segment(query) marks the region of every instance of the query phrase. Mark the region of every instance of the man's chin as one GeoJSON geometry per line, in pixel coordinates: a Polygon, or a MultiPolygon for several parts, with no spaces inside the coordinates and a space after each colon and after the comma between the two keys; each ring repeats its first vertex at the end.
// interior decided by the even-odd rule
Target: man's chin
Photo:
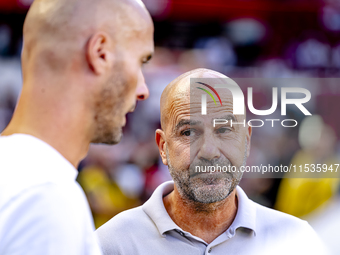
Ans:
{"type": "Polygon", "coordinates": [[[121,127],[119,131],[117,129],[114,133],[110,133],[102,134],[102,135],[97,137],[97,138],[92,140],[91,143],[98,144],[102,144],[113,145],[117,144],[122,140],[123,134],[121,127]]]}
{"type": "Polygon", "coordinates": [[[191,188],[194,199],[196,202],[205,203],[205,204],[218,202],[223,200],[229,196],[229,195],[232,191],[231,183],[225,184],[227,183],[223,180],[219,179],[211,179],[207,178],[209,179],[197,180],[191,184],[191,188]]]}
{"type": "Polygon", "coordinates": [[[196,186],[196,190],[200,192],[200,193],[204,193],[209,194],[207,193],[214,195],[212,194],[218,193],[222,191],[228,190],[231,188],[229,187],[225,187],[227,186],[223,183],[212,181],[210,182],[205,182],[198,186],[196,186]]]}

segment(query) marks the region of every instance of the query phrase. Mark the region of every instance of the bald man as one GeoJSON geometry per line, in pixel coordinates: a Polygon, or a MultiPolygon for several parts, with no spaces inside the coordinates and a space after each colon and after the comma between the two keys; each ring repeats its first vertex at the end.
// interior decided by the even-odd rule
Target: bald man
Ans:
{"type": "Polygon", "coordinates": [[[156,140],[163,163],[168,166],[173,182],[166,182],[159,186],[148,201],[142,206],[122,213],[116,216],[97,230],[101,245],[105,255],[122,254],[146,255],[195,254],[245,254],[249,255],[278,254],[324,254],[322,245],[314,232],[308,223],[286,214],[266,208],[250,200],[238,185],[243,175],[239,168],[245,165],[249,154],[252,128],[248,126],[230,124],[230,122],[243,123],[245,115],[233,115],[233,102],[231,92],[227,89],[216,89],[224,105],[215,104],[212,100],[207,100],[208,114],[201,115],[201,106],[202,90],[218,84],[238,84],[219,73],[205,69],[197,69],[182,75],[168,85],[161,96],[161,129],[156,130],[156,140]],[[205,166],[234,167],[235,171],[203,171],[205,166]],[[225,119],[230,121],[226,124],[213,126],[213,119],[225,119]],[[196,82],[191,85],[190,78],[196,78],[196,82]]]}
{"type": "Polygon", "coordinates": [[[75,180],[77,176],[77,168],[80,160],[86,156],[90,143],[117,144],[121,138],[126,114],[134,110],[136,101],[146,99],[149,94],[141,69],[143,64],[149,60],[153,51],[153,25],[151,17],[140,0],[35,0],[27,15],[23,29],[24,41],[22,56],[23,88],[14,115],[9,125],[1,134],[0,143],[0,254],[26,254],[59,255],[102,254],[93,234],[94,228],[90,210],[83,192],[75,180]]]}

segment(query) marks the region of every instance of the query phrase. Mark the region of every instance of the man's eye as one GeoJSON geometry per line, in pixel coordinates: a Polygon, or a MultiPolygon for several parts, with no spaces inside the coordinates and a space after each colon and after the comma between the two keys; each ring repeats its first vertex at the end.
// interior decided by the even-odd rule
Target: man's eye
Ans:
{"type": "Polygon", "coordinates": [[[230,129],[229,128],[221,127],[223,128],[219,128],[216,132],[219,134],[226,133],[230,131],[230,129]]]}
{"type": "Polygon", "coordinates": [[[192,132],[191,130],[186,130],[181,133],[181,134],[185,136],[189,136],[193,133],[192,132]]]}

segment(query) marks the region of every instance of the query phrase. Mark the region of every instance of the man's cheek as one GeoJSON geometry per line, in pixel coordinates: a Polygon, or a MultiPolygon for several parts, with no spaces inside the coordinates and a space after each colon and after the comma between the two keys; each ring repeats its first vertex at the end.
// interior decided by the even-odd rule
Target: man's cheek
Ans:
{"type": "Polygon", "coordinates": [[[126,59],[128,61],[124,61],[124,73],[127,80],[128,85],[127,89],[135,90],[137,86],[138,82],[139,72],[140,71],[139,67],[136,63],[135,60],[136,58],[130,55],[128,55],[126,59]],[[132,60],[134,61],[131,61],[132,60]]]}
{"type": "Polygon", "coordinates": [[[181,155],[183,162],[184,168],[187,169],[189,168],[193,160],[192,156],[191,158],[190,148],[186,148],[188,149],[182,151],[181,155]]]}
{"type": "Polygon", "coordinates": [[[180,164],[181,168],[186,169],[190,166],[191,162],[190,152],[190,148],[188,147],[184,147],[186,148],[178,148],[178,150],[176,150],[175,161],[177,161],[178,164],[180,164]]]}
{"type": "Polygon", "coordinates": [[[238,153],[239,149],[238,147],[234,147],[235,145],[230,146],[228,145],[224,145],[221,149],[222,152],[225,158],[229,160],[229,161],[232,165],[237,167],[241,165],[242,164],[243,156],[241,160],[241,155],[238,153]]]}

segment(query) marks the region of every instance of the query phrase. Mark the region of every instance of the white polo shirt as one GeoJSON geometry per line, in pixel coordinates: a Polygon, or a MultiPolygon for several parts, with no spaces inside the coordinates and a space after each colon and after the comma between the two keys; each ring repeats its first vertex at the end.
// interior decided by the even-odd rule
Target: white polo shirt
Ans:
{"type": "Polygon", "coordinates": [[[209,244],[188,232],[184,231],[172,221],[163,204],[163,197],[173,191],[173,182],[166,182],[159,186],[148,201],[142,206],[121,213],[110,220],[96,231],[104,254],[109,255],[118,254],[125,255],[179,255],[226,254],[236,255],[241,254],[251,255],[276,254],[298,255],[305,254],[315,254],[320,255],[326,253],[318,237],[308,223],[292,216],[264,207],[250,200],[241,188],[237,186],[238,209],[236,217],[230,227],[222,234],[209,244]]]}
{"type": "Polygon", "coordinates": [[[44,142],[32,136],[21,134],[0,137],[0,255],[83,255],[102,254],[94,234],[94,225],[88,204],[83,191],[76,181],[77,171],[59,152],[44,142]]]}

